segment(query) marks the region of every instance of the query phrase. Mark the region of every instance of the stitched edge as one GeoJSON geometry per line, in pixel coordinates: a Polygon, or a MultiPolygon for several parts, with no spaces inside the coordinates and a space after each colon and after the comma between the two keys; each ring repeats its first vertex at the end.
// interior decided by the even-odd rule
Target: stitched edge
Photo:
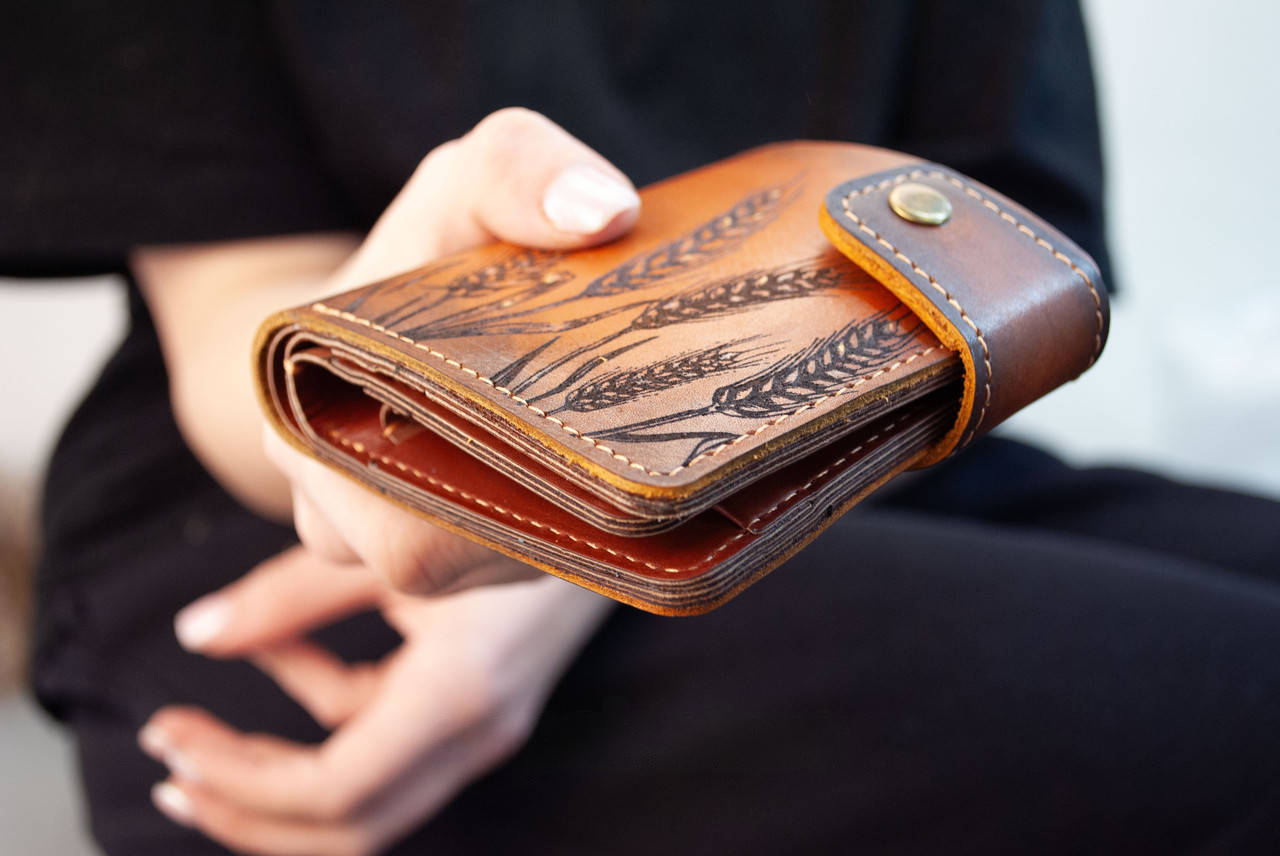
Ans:
{"type": "Polygon", "coordinates": [[[909,179],[928,177],[947,182],[979,202],[1070,269],[1086,285],[1095,304],[1096,329],[1094,350],[1086,366],[1085,371],[1095,363],[1102,349],[1102,335],[1105,325],[1100,294],[1094,281],[1067,255],[1005,210],[983,193],[955,176],[940,171],[915,169],[865,186],[846,195],[842,201],[847,216],[911,266],[915,271],[928,279],[961,313],[962,318],[975,330],[982,346],[988,375],[987,379],[985,401],[978,420],[960,445],[964,445],[971,441],[981,423],[990,400],[990,354],[982,334],[962,309],[937,282],[860,220],[848,207],[849,200],[855,196],[881,190],[909,179]]]}
{"type": "Polygon", "coordinates": [[[611,555],[654,570],[680,574],[680,568],[665,568],[604,546],[540,522],[477,496],[404,463],[371,451],[362,443],[343,436],[334,428],[327,432],[333,440],[359,454],[412,475],[450,493],[459,496],[484,508],[563,537],[611,555]]]}
{"type": "Polygon", "coordinates": [[[928,173],[929,176],[945,180],[982,204],[1045,250],[1075,273],[1087,286],[1094,301],[1097,324],[1095,335],[1095,349],[1085,369],[1092,366],[1100,354],[1102,347],[1101,336],[1105,325],[1100,295],[1093,281],[1074,261],[1028,227],[999,207],[996,203],[976,189],[953,176],[935,170],[928,173]]]}
{"type": "Polygon", "coordinates": [[[750,529],[790,500],[803,496],[829,474],[838,469],[861,450],[895,427],[896,422],[890,424],[814,476],[800,488],[794,489],[769,508],[754,517],[747,525],[688,569],[665,568],[553,527],[472,494],[407,464],[371,451],[361,442],[344,437],[336,428],[327,432],[334,441],[358,454],[411,474],[451,494],[459,496],[484,508],[563,537],[610,555],[656,571],[668,573],[697,572],[711,565],[719,554],[751,533],[750,529]]]}
{"type": "Polygon", "coordinates": [[[651,469],[572,427],[559,418],[547,413],[505,387],[426,344],[398,333],[386,327],[346,311],[334,309],[318,301],[310,306],[314,311],[356,323],[394,338],[441,360],[446,364],[472,377],[525,408],[541,418],[556,425],[564,432],[587,443],[614,459],[651,476],[666,477],[672,476],[718,454],[799,414],[817,407],[829,399],[850,393],[865,383],[911,362],[933,351],[933,347],[922,349],[867,375],[861,376],[797,409],[773,418],[733,439],[700,454],[688,462],[666,472],[651,469]]]}
{"type": "MultiPolygon", "coordinates": [[[[943,296],[945,300],[959,312],[961,317],[975,333],[983,351],[983,359],[986,372],[984,380],[984,399],[977,419],[970,428],[967,437],[959,444],[963,446],[970,442],[982,423],[991,401],[992,369],[989,349],[982,331],[970,317],[960,304],[938,281],[861,219],[850,207],[850,200],[858,196],[884,189],[892,184],[900,183],[910,178],[917,178],[926,174],[921,170],[913,170],[849,192],[841,199],[843,212],[856,226],[907,264],[943,296]]],[[[935,173],[939,178],[943,173],[935,173]]]]}

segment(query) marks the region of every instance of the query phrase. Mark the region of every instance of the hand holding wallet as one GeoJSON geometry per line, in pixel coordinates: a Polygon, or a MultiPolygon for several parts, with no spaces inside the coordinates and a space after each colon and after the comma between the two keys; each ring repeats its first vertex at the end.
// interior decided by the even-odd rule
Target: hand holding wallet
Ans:
{"type": "Polygon", "coordinates": [[[269,418],[288,442],[440,525],[537,567],[641,608],[666,614],[700,613],[721,604],[796,552],[852,505],[899,472],[939,460],[1094,363],[1106,338],[1107,302],[1096,268],[1088,256],[1053,228],[992,190],[939,166],[893,152],[850,144],[786,143],[757,149],[642,190],[643,212],[632,234],[606,246],[566,254],[497,244],[447,257],[414,271],[271,317],[259,331],[256,357],[258,387],[269,418]]]}

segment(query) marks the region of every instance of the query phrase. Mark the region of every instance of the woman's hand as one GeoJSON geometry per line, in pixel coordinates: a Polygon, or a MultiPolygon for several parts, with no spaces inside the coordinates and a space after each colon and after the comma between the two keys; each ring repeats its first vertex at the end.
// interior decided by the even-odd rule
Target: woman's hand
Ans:
{"type": "MultiPolygon", "coordinates": [[[[268,735],[240,733],[202,710],[175,706],[157,711],[138,736],[144,751],[169,766],[170,778],[153,789],[155,804],[174,821],[195,827],[233,850],[258,854],[369,854],[377,852],[434,814],[461,788],[515,751],[524,741],[557,679],[606,613],[611,602],[552,577],[427,600],[398,594],[378,574],[361,567],[336,568],[300,546],[264,563],[237,582],[180,612],[176,630],[185,647],[216,657],[248,656],[333,734],[319,746],[300,745],[268,735]],[[349,665],[302,636],[344,615],[376,606],[405,639],[401,646],[380,663],[349,665]]],[[[510,563],[491,554],[492,563],[510,563]]]]}
{"type": "MultiPolygon", "coordinates": [[[[443,145],[428,156],[355,254],[331,280],[332,288],[342,289],[389,275],[439,255],[498,239],[535,247],[575,247],[607,240],[629,229],[638,214],[639,200],[627,179],[598,155],[541,116],[525,111],[502,111],[487,118],[463,139],[443,145]]],[[[295,524],[302,542],[318,555],[339,563],[357,562],[383,575],[395,588],[415,594],[436,595],[478,585],[534,577],[538,572],[517,563],[495,561],[491,552],[425,522],[291,448],[267,428],[264,443],[268,454],[291,484],[295,524]]]]}
{"type": "MultiPolygon", "coordinates": [[[[208,470],[237,498],[260,513],[283,519],[290,510],[290,487],[262,454],[261,421],[246,362],[257,326],[270,312],[307,302],[425,264],[435,257],[499,239],[537,248],[576,248],[610,240],[632,227],[640,202],[628,179],[604,159],[543,116],[513,107],[491,114],[464,137],[439,146],[427,156],[363,242],[351,234],[304,235],[192,246],[143,247],[131,254],[130,265],[155,319],[168,370],[175,415],[186,440],[208,470]]],[[[345,506],[325,508],[335,522],[350,510],[345,506]]]]}

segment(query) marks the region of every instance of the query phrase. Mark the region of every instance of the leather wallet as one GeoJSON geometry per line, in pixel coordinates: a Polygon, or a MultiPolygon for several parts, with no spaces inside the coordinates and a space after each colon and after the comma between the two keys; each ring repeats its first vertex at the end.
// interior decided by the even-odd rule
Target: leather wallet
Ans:
{"type": "Polygon", "coordinates": [[[467,538],[621,601],[661,614],[696,614],[718,606],[787,559],[859,500],[903,470],[941,460],[1029,402],[1079,374],[1098,358],[1108,331],[1107,301],[1093,260],[1051,226],[989,188],[941,166],[899,153],[851,144],[797,142],[768,145],[643,189],[643,211],[631,234],[606,246],[569,253],[495,244],[437,260],[423,268],[272,316],[259,330],[255,359],[258,387],[268,418],[289,442],[388,498],[467,538]]]}

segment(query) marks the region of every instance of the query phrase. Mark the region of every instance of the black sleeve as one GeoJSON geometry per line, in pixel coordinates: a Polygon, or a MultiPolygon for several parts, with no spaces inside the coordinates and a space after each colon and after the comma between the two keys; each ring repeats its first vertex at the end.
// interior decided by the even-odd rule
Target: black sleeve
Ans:
{"type": "Polygon", "coordinates": [[[275,54],[267,4],[221,0],[131,0],[111,3],[57,0],[21,5],[10,25],[0,30],[0,101],[5,116],[0,148],[0,275],[60,275],[121,270],[127,249],[140,244],[190,242],[359,227],[312,150],[288,80],[275,54]]]}

